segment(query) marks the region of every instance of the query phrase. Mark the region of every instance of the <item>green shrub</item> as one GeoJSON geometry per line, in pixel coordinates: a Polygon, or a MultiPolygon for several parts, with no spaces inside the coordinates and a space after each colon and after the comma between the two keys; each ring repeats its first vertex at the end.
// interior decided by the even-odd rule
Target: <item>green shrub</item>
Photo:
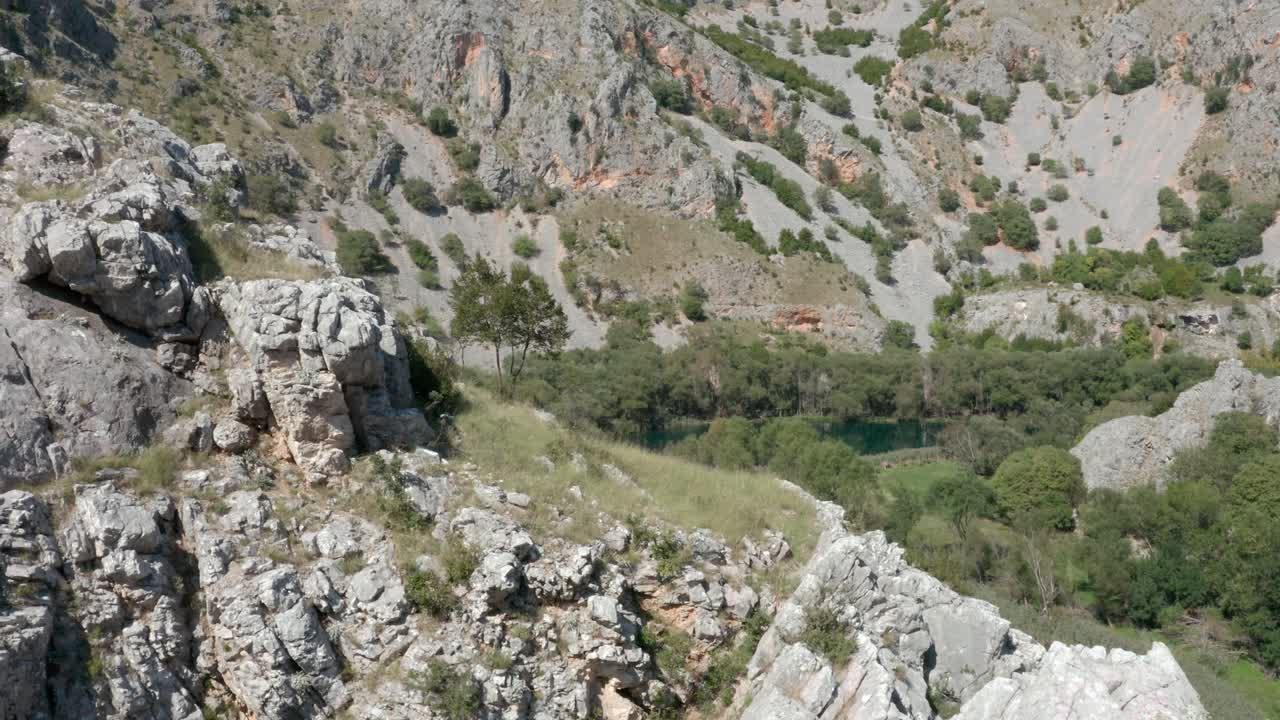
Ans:
{"type": "Polygon", "coordinates": [[[878,87],[882,84],[884,79],[892,70],[894,66],[892,62],[876,56],[867,55],[859,59],[854,66],[854,72],[867,84],[873,87],[878,87]]]}
{"type": "Polygon", "coordinates": [[[454,264],[460,268],[464,267],[467,262],[467,256],[465,248],[459,236],[454,233],[448,233],[441,238],[441,246],[445,255],[451,259],[454,264]]]}
{"type": "Polygon", "coordinates": [[[16,63],[7,63],[0,66],[0,116],[19,111],[26,107],[28,100],[27,90],[20,69],[16,63]]]}
{"type": "Polygon", "coordinates": [[[469,143],[461,138],[452,138],[446,142],[446,149],[457,168],[465,173],[476,169],[479,165],[480,157],[480,146],[476,143],[469,143]]]}
{"type": "Polygon", "coordinates": [[[1005,243],[1011,247],[1020,250],[1035,250],[1038,246],[1038,233],[1034,222],[1026,207],[1014,199],[1007,199],[1000,203],[994,211],[996,221],[1003,233],[1005,243]]]}
{"type": "Polygon", "coordinates": [[[332,148],[336,147],[338,143],[337,136],[337,129],[332,123],[327,121],[319,124],[315,130],[317,141],[326,146],[332,148]]]}
{"type": "Polygon", "coordinates": [[[841,619],[837,610],[824,605],[807,609],[805,615],[806,624],[804,630],[798,640],[812,651],[825,657],[838,672],[857,648],[856,640],[851,636],[851,631],[847,623],[841,619]]]}
{"type": "Polygon", "coordinates": [[[1181,198],[1176,191],[1169,187],[1163,187],[1158,192],[1159,220],[1160,228],[1171,233],[1191,227],[1194,219],[1191,210],[1181,198]]]}
{"type": "Polygon", "coordinates": [[[1047,208],[1047,202],[1041,197],[1035,197],[1030,200],[1029,205],[1031,212],[1036,213],[1044,212],[1047,208]]]}
{"type": "Polygon", "coordinates": [[[823,95],[832,95],[837,91],[833,86],[815,77],[805,68],[791,61],[779,57],[765,48],[749,41],[733,33],[727,32],[716,25],[710,25],[703,29],[704,34],[715,43],[757,71],[784,84],[792,91],[812,90],[823,95]]]}
{"type": "Polygon", "coordinates": [[[1061,530],[1069,530],[1074,526],[1073,509],[1085,496],[1086,491],[1082,477],[1079,460],[1065,450],[1046,446],[1026,449],[1012,453],[1000,465],[993,476],[992,483],[1000,510],[1006,517],[1036,525],[1046,523],[1061,530]]]}
{"type": "Polygon", "coordinates": [[[1229,89],[1224,87],[1214,87],[1205,92],[1204,104],[1206,113],[1211,115],[1219,113],[1223,111],[1228,107],[1229,99],[1229,89]]]}
{"type": "Polygon", "coordinates": [[[388,224],[394,226],[399,224],[399,216],[391,206],[387,196],[381,192],[372,190],[367,193],[366,199],[367,203],[384,217],[388,224]]]}
{"type": "Polygon", "coordinates": [[[953,212],[959,208],[961,204],[959,194],[954,190],[950,188],[943,188],[939,193],[939,207],[945,212],[953,212]]]}
{"type": "Polygon", "coordinates": [[[909,25],[901,30],[899,34],[899,40],[898,55],[904,59],[909,59],[926,52],[933,47],[933,37],[929,32],[920,27],[913,25],[909,25]]]}
{"type": "Polygon", "coordinates": [[[452,588],[433,572],[415,569],[407,572],[404,583],[405,596],[418,609],[438,619],[446,619],[459,604],[459,599],[452,593],[452,588]]]}
{"type": "Polygon", "coordinates": [[[1033,167],[1041,165],[1041,158],[1040,153],[1032,152],[1027,154],[1026,165],[1029,167],[1033,167]]]}
{"type": "Polygon", "coordinates": [[[518,256],[525,259],[530,259],[539,255],[541,251],[537,244],[527,235],[522,234],[515,239],[512,248],[514,253],[518,256]]]}
{"type": "Polygon", "coordinates": [[[882,145],[880,139],[870,135],[861,137],[860,141],[862,145],[875,155],[880,156],[882,149],[882,145]]]}
{"type": "Polygon", "coordinates": [[[410,686],[427,695],[427,703],[431,709],[445,720],[472,720],[478,716],[482,706],[482,692],[467,672],[453,669],[438,658],[429,660],[426,672],[416,671],[410,675],[410,686]]]}
{"type": "Polygon", "coordinates": [[[367,230],[350,230],[338,223],[330,223],[338,226],[334,228],[337,236],[337,261],[344,274],[356,277],[393,272],[395,268],[390,259],[382,252],[374,235],[367,230]]]}
{"type": "Polygon", "coordinates": [[[291,185],[279,176],[270,174],[251,174],[246,177],[246,186],[249,206],[254,210],[283,217],[289,217],[297,211],[297,196],[291,185]]]}
{"type": "Polygon", "coordinates": [[[698,322],[706,319],[705,304],[709,295],[697,280],[691,280],[685,284],[681,294],[680,304],[682,313],[691,321],[698,322]]]}
{"type": "Polygon", "coordinates": [[[693,109],[693,104],[687,90],[685,82],[677,79],[658,79],[648,86],[659,107],[668,110],[681,114],[690,114],[693,109]]]}
{"type": "Polygon", "coordinates": [[[973,140],[980,139],[984,136],[980,128],[980,117],[977,115],[973,115],[962,113],[956,113],[956,121],[962,138],[966,140],[973,140]]]}
{"type": "Polygon", "coordinates": [[[990,122],[998,123],[1002,123],[1006,121],[1011,111],[1011,104],[1009,100],[1001,96],[993,94],[983,96],[980,106],[984,119],[990,122]]]}
{"type": "Polygon", "coordinates": [[[497,207],[497,202],[481,182],[469,176],[458,179],[450,189],[449,195],[452,202],[460,205],[470,212],[479,213],[491,211],[497,207]]]}
{"type": "Polygon", "coordinates": [[[453,137],[457,132],[457,127],[451,117],[447,108],[438,106],[430,111],[425,119],[427,128],[435,135],[442,137],[453,137]]]}
{"type": "Polygon", "coordinates": [[[865,48],[870,45],[874,38],[874,34],[871,30],[844,28],[829,28],[816,31],[811,35],[820,53],[848,56],[847,46],[852,45],[865,48]]]}
{"type": "Polygon", "coordinates": [[[1049,188],[1046,195],[1049,200],[1056,202],[1063,202],[1070,198],[1069,191],[1064,185],[1056,184],[1049,188]]]}
{"type": "Polygon", "coordinates": [[[924,127],[921,114],[919,110],[913,108],[904,112],[900,117],[900,122],[903,128],[911,132],[917,132],[923,130],[924,127]]]}
{"type": "Polygon", "coordinates": [[[400,183],[401,189],[407,203],[416,210],[425,214],[429,214],[439,210],[441,206],[431,183],[421,178],[403,178],[400,183]]]}
{"type": "Polygon", "coordinates": [[[1125,94],[1136,91],[1151,85],[1155,82],[1157,75],[1157,68],[1153,59],[1148,56],[1138,56],[1131,64],[1127,76],[1119,76],[1115,71],[1110,71],[1106,76],[1104,82],[1112,91],[1118,94],[1125,94]]]}
{"type": "Polygon", "coordinates": [[[1086,230],[1085,237],[1086,244],[1091,245],[1097,245],[1102,243],[1104,239],[1103,233],[1100,227],[1096,226],[1092,226],[1086,230]]]}
{"type": "Polygon", "coordinates": [[[423,242],[415,238],[411,238],[405,242],[405,246],[411,260],[418,268],[433,271],[438,269],[438,263],[436,258],[428,246],[423,242]]]}
{"type": "Polygon", "coordinates": [[[458,537],[455,535],[450,537],[443,550],[441,559],[444,566],[446,579],[449,583],[454,585],[467,582],[478,567],[481,559],[478,552],[470,548],[458,537]]]}

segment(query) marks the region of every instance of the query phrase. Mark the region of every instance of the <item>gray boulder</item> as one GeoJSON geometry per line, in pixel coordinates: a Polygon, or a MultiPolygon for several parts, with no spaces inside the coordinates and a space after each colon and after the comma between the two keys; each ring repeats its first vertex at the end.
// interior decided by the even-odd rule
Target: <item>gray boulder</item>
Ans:
{"type": "Polygon", "coordinates": [[[1166,470],[1178,451],[1203,446],[1212,430],[1216,416],[1228,412],[1246,412],[1261,415],[1273,426],[1280,422],[1280,378],[1267,378],[1247,370],[1239,360],[1221,362],[1214,376],[1182,393],[1169,410],[1155,417],[1129,416],[1112,420],[1092,429],[1071,452],[1080,459],[1085,483],[1090,489],[1099,488],[1121,489],[1147,485],[1162,488],[1167,481],[1166,470]]]}

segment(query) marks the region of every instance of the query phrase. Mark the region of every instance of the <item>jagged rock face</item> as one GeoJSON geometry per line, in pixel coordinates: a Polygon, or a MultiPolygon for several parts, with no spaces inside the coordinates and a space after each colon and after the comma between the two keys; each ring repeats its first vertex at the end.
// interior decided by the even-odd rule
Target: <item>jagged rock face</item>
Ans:
{"type": "Polygon", "coordinates": [[[45,601],[60,586],[61,578],[57,570],[61,562],[47,506],[29,492],[10,491],[0,495],[0,599],[0,658],[0,718],[50,718],[46,692],[47,680],[47,660],[52,642],[55,624],[54,611],[45,601]]]}
{"type": "Polygon", "coordinates": [[[1280,378],[1267,378],[1245,369],[1240,361],[1232,360],[1220,363],[1214,377],[1199,384],[1182,393],[1169,410],[1155,417],[1132,416],[1115,419],[1093,428],[1071,452],[1080,460],[1085,483],[1091,489],[1099,488],[1120,489],[1148,485],[1162,488],[1167,481],[1166,470],[1178,451],[1203,446],[1212,431],[1216,416],[1228,412],[1244,412],[1262,415],[1273,426],[1280,422],[1280,378]]]}
{"type": "MultiPolygon", "coordinates": [[[[760,81],[743,78],[736,62],[661,12],[617,2],[572,2],[531,12],[525,5],[503,2],[469,5],[444,2],[420,3],[395,0],[373,5],[321,33],[301,26],[292,31],[322,40],[324,46],[312,56],[329,60],[304,63],[314,85],[346,87],[353,94],[375,77],[386,88],[404,92],[428,108],[443,104],[458,107],[465,137],[482,145],[477,177],[488,187],[504,194],[527,190],[541,182],[561,189],[623,197],[639,206],[668,208],[685,215],[708,215],[717,200],[732,193],[732,183],[702,149],[685,137],[676,137],[657,114],[644,69],[646,62],[689,81],[699,105],[728,107],[747,121],[772,126],[773,89],[760,81]]],[[[380,150],[365,176],[371,189],[383,185],[389,156],[380,150]]]]}
{"type": "Polygon", "coordinates": [[[821,718],[856,720],[929,720],[935,717],[930,697],[952,698],[961,703],[959,718],[1031,717],[1131,720],[1208,720],[1197,695],[1165,647],[1157,642],[1147,655],[1057,644],[1047,650],[1005,621],[989,603],[960,596],[934,578],[906,564],[902,549],[888,542],[880,531],[855,536],[833,527],[807,569],[798,589],[779,611],[749,664],[747,680],[726,716],[754,720],[814,720],[821,718]],[[842,668],[802,643],[808,615],[824,609],[836,612],[857,647],[842,668]]]}
{"type": "Polygon", "coordinates": [[[282,431],[295,462],[321,477],[341,473],[348,467],[347,453],[358,446],[369,451],[389,447],[412,447],[426,442],[432,435],[420,411],[413,408],[404,342],[385,315],[380,301],[359,279],[337,278],[314,281],[269,280],[221,283],[216,290],[218,304],[234,338],[248,356],[249,371],[233,380],[236,410],[242,420],[260,422],[270,416],[282,431]]]}

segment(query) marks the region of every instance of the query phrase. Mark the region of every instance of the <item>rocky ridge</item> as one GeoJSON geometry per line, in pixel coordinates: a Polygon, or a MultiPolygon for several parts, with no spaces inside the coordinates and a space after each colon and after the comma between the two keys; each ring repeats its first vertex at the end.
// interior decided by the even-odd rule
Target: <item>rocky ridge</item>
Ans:
{"type": "Polygon", "coordinates": [[[450,718],[447,702],[462,702],[474,718],[634,718],[690,697],[707,657],[753,639],[746,627],[753,617],[771,617],[731,702],[713,716],[752,718],[935,718],[939,701],[955,702],[963,718],[1018,716],[1029,708],[1062,707],[1062,718],[1189,720],[1206,718],[1194,691],[1162,644],[1145,655],[1055,644],[1047,650],[1011,626],[988,603],[963,597],[903,561],[902,550],[877,533],[849,535],[831,504],[818,509],[828,530],[789,600],[751,589],[756,577],[789,554],[784,538],[768,534],[731,548],[709,531],[666,529],[690,552],[676,569],[662,564],[654,545],[636,535],[654,528],[618,525],[583,545],[530,533],[525,524],[542,500],[504,491],[487,477],[422,453],[380,454],[379,478],[403,489],[421,529],[419,539],[362,510],[375,487],[345,482],[328,498],[276,485],[284,479],[240,456],[183,475],[171,492],[146,495],[133,488],[131,471],[100,471],[94,481],[49,502],[20,489],[0,495],[0,551],[4,572],[0,665],[24,692],[0,693],[3,717],[197,718],[208,711],[234,717],[450,718]],[[688,654],[671,667],[661,644],[674,633],[689,638],[688,654]],[[828,630],[843,637],[819,638],[806,629],[823,611],[838,619],[828,630]],[[815,640],[849,642],[848,659],[829,657],[815,640]],[[469,557],[461,573],[447,567],[469,557]]]}

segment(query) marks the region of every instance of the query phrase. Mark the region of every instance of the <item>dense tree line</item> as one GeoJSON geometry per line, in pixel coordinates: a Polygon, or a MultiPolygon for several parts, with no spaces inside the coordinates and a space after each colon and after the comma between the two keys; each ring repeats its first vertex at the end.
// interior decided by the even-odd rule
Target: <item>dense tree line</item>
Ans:
{"type": "Polygon", "coordinates": [[[762,418],[817,414],[843,420],[878,418],[934,418],[969,424],[983,417],[1031,438],[1069,437],[1082,428],[1088,415],[1114,401],[1147,403],[1156,410],[1167,406],[1179,391],[1212,373],[1211,362],[1174,353],[1160,359],[1130,358],[1120,346],[1031,350],[972,347],[956,343],[928,354],[892,349],[877,354],[835,352],[802,336],[767,333],[711,322],[696,331],[687,345],[665,354],[650,340],[642,322],[615,322],[601,350],[574,350],[555,357],[530,358],[524,394],[568,422],[624,435],[659,428],[674,419],[731,417],[762,418]]]}

